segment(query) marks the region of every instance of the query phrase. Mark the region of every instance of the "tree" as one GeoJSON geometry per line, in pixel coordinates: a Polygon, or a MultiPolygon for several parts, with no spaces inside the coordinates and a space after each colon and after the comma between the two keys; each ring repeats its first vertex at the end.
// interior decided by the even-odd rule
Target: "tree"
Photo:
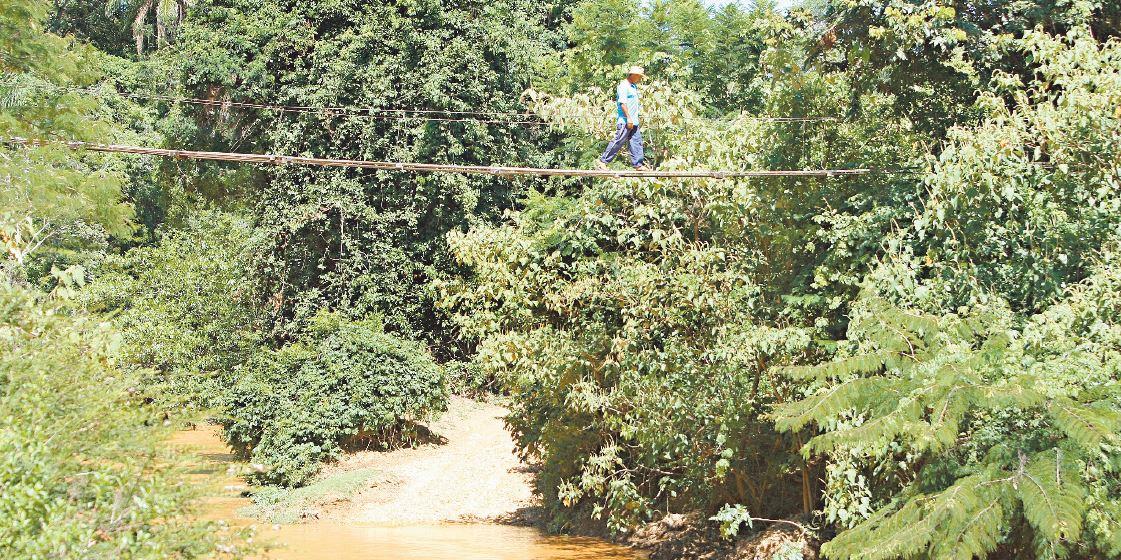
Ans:
{"type": "MultiPolygon", "coordinates": [[[[103,249],[106,235],[129,231],[131,210],[119,197],[123,178],[111,161],[52,147],[14,147],[6,144],[0,148],[0,272],[0,402],[0,556],[7,558],[211,558],[221,548],[231,550],[226,532],[192,517],[193,487],[183,482],[177,459],[164,446],[165,432],[157,412],[138,401],[135,375],[120,366],[120,335],[104,317],[89,315],[73,305],[72,298],[86,280],[86,268],[66,265],[66,259],[88,264],[90,255],[73,253],[103,249]],[[49,290],[37,290],[32,284],[45,285],[49,290]]],[[[3,71],[0,136],[20,135],[51,139],[102,139],[99,135],[113,130],[112,123],[102,120],[99,102],[84,95],[41,85],[84,85],[90,79],[85,70],[96,57],[90,50],[42,30],[48,5],[37,0],[6,0],[0,4],[0,67],[3,71]]]]}
{"type": "Polygon", "coordinates": [[[188,8],[187,0],[140,0],[131,4],[125,4],[122,10],[120,0],[109,0],[106,6],[107,14],[118,9],[132,16],[132,23],[131,27],[137,55],[144,54],[146,36],[149,25],[148,20],[151,15],[154,19],[157,44],[161,46],[168,44],[173,40],[186,15],[188,8]]]}
{"type": "MultiPolygon", "coordinates": [[[[113,159],[84,154],[77,158],[66,147],[18,147],[0,146],[0,172],[8,179],[0,183],[0,238],[16,266],[7,270],[9,277],[24,281],[52,281],[48,271],[56,264],[79,264],[89,250],[104,247],[109,237],[130,235],[132,210],[120,197],[124,176],[115,167],[113,159]]],[[[0,66],[6,74],[0,83],[4,101],[0,106],[0,136],[101,141],[114,132],[113,124],[102,118],[99,102],[68,87],[87,84],[95,78],[89,70],[98,56],[95,51],[42,31],[42,22],[47,13],[46,5],[38,1],[11,1],[0,14],[0,30],[5,34],[0,43],[0,66]]]]}
{"type": "MultiPolygon", "coordinates": [[[[1121,12],[1115,2],[1093,0],[1086,2],[1056,2],[1049,0],[978,2],[959,0],[950,2],[920,1],[837,0],[830,3],[817,49],[811,53],[811,61],[851,74],[860,91],[880,91],[895,95],[898,110],[910,118],[921,128],[939,137],[953,125],[976,122],[979,116],[972,108],[977,91],[987,89],[994,75],[1003,71],[1029,80],[1035,61],[1019,57],[1011,42],[1038,28],[1054,34],[1063,34],[1072,29],[1089,26],[1101,41],[1121,34],[1121,12]]],[[[853,96],[849,112],[859,113],[858,97],[853,96]]]]}
{"type": "Polygon", "coordinates": [[[652,76],[674,81],[677,87],[702,94],[706,109],[715,113],[758,109],[761,98],[760,84],[756,80],[760,74],[760,56],[765,47],[766,26],[777,16],[770,4],[758,4],[749,11],[732,2],[716,10],[697,0],[661,1],[645,4],[631,0],[584,0],[574,6],[566,30],[569,48],[555,54],[554,74],[538,81],[540,89],[565,94],[577,92],[593,82],[602,85],[618,78],[621,68],[633,64],[645,64],[652,76]]]}
{"type": "Polygon", "coordinates": [[[1121,411],[1117,374],[1116,247],[1121,215],[1117,191],[1118,147],[1121,46],[1115,40],[1100,44],[1083,28],[1061,38],[1033,31],[1016,44],[1036,65],[1034,82],[1023,83],[1009,73],[994,78],[1004,95],[982,94],[979,104],[988,116],[979,126],[953,129],[928,178],[925,205],[886,243],[892,248],[865,278],[866,292],[853,305],[847,336],[835,361],[787,370],[789,377],[810,380],[805,397],[776,410],[778,429],[794,433],[815,427],[803,453],[827,457],[832,465],[825,504],[831,518],[853,527],[822,548],[827,557],[852,559],[1000,557],[1064,558],[1117,557],[1121,552],[1116,506],[1111,498],[1119,493],[1117,472],[1121,411]]]}
{"type": "MultiPolygon", "coordinates": [[[[779,430],[796,431],[812,422],[829,427],[806,444],[806,453],[829,453],[853,458],[871,472],[875,511],[822,548],[828,558],[875,560],[916,557],[943,558],[985,557],[998,551],[1015,557],[1058,558],[1121,554],[1121,527],[1113,501],[1087,501],[1090,495],[1109,496],[1121,491],[1116,479],[1117,446],[1121,441],[1121,394],[1097,386],[1102,370],[1112,369],[1113,351],[1080,355],[1081,367],[1091,367],[1089,376],[1073,375],[1070,354],[1056,354],[1057,347],[1106,343],[1086,331],[1071,334],[1082,341],[1040,339],[1037,329],[1052,330],[1048,323],[1063,314],[1046,315],[1019,335],[1008,322],[1011,316],[997,304],[965,315],[935,317],[893,307],[873,298],[862,301],[848,336],[860,349],[845,358],[818,366],[789,370],[789,375],[817,380],[821,385],[809,397],[776,410],[779,430]]],[[[1082,316],[1091,322],[1112,320],[1109,316],[1082,316]]],[[[1098,281],[1115,278],[1116,270],[1107,269],[1098,281]]]]}
{"type": "MultiPolygon", "coordinates": [[[[393,112],[399,110],[518,112],[544,34],[540,25],[544,6],[522,1],[453,3],[429,0],[404,5],[356,2],[325,5],[284,1],[246,4],[238,1],[207,1],[196,8],[197,17],[185,26],[178,48],[186,90],[193,97],[341,107],[370,107],[373,113],[335,112],[288,114],[278,112],[193,110],[193,123],[180,134],[183,144],[364,159],[487,164],[544,162],[538,128],[470,118],[448,120],[448,116],[393,112]]],[[[438,342],[437,354],[445,357],[459,351],[435,310],[425,286],[431,279],[452,272],[443,236],[478,219],[494,219],[521,194],[523,185],[503,179],[446,175],[421,176],[382,171],[276,168],[261,175],[253,197],[258,228],[256,274],[262,303],[269,306],[278,335],[284,336],[323,307],[359,318],[374,314],[384,315],[387,330],[438,342]]]]}

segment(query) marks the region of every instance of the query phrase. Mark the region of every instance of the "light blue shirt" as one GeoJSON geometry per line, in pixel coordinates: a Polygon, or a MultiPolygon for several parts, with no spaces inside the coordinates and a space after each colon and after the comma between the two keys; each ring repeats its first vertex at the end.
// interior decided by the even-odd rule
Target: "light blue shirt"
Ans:
{"type": "Polygon", "coordinates": [[[630,116],[630,122],[637,126],[639,123],[639,117],[641,106],[639,100],[638,90],[637,86],[625,78],[617,85],[617,123],[624,124],[628,122],[623,110],[624,103],[630,116]]]}

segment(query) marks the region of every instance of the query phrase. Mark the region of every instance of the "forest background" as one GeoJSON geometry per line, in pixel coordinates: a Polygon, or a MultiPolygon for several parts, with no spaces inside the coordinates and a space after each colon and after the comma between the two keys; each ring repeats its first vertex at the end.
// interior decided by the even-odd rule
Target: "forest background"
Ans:
{"type": "Polygon", "coordinates": [[[816,0],[782,11],[772,4],[707,6],[697,0],[401,0],[387,3],[346,0],[3,0],[0,4],[0,135],[211,150],[436,163],[590,167],[612,128],[612,89],[625,65],[645,64],[644,121],[653,165],[660,169],[877,169],[862,176],[740,179],[544,179],[219,164],[74,152],[61,147],[0,147],[0,486],[0,551],[9,558],[190,558],[230,552],[235,538],[189,520],[191,497],[160,440],[175,422],[215,417],[231,446],[255,463],[254,484],[299,487],[356,441],[388,447],[409,441],[414,423],[442,412],[450,392],[502,395],[521,454],[542,464],[538,484],[554,530],[596,523],[617,535],[671,512],[701,512],[730,539],[775,518],[813,528],[827,558],[1112,558],[1121,556],[1121,71],[1121,7],[1106,0],[816,0]],[[282,111],[227,103],[371,108],[367,111],[282,111]]]}

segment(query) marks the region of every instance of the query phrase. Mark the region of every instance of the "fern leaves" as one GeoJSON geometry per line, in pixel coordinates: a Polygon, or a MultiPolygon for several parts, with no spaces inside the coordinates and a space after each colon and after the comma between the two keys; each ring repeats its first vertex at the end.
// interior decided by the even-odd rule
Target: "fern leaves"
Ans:
{"type": "Polygon", "coordinates": [[[856,378],[846,383],[838,384],[803,400],[781,406],[775,414],[779,431],[791,431],[798,430],[813,422],[821,422],[822,419],[835,417],[848,410],[865,408],[880,399],[882,394],[893,391],[893,381],[882,377],[856,378]]]}
{"type": "Polygon", "coordinates": [[[896,512],[884,517],[877,523],[874,519],[844,533],[822,547],[822,551],[827,557],[846,560],[888,560],[898,558],[912,558],[925,554],[931,558],[942,560],[968,560],[976,556],[983,556],[995,547],[1001,536],[1000,527],[1007,512],[1012,480],[992,472],[962,478],[950,487],[936,494],[913,496],[896,512]]]}
{"type": "Polygon", "coordinates": [[[1019,493],[1026,518],[1053,550],[1057,549],[1063,541],[1076,540],[1081,535],[1086,490],[1082,485],[1076,464],[1057,448],[1036,455],[1018,478],[1019,493]]]}
{"type": "MultiPolygon", "coordinates": [[[[880,304],[871,320],[855,323],[851,331],[863,352],[819,366],[797,368],[791,375],[812,381],[818,388],[806,399],[781,406],[774,412],[779,430],[793,431],[816,425],[825,429],[806,443],[803,453],[873,454],[894,462],[891,453],[906,454],[917,468],[900,476],[903,485],[893,501],[822,548],[826,557],[842,560],[889,560],[899,558],[962,560],[984,558],[1000,547],[1035,548],[1037,558],[1068,558],[1088,525],[1087,502],[1093,480],[1086,467],[1118,448],[1121,430],[1121,412],[1113,401],[1080,402],[1063,391],[1050,389],[1033,376],[1025,365],[1037,363],[1016,340],[1016,332],[984,318],[948,316],[935,321],[880,304]],[[1011,419],[1022,433],[998,424],[1011,419]]],[[[909,468],[904,461],[892,468],[909,468]]]]}
{"type": "Polygon", "coordinates": [[[1061,397],[1050,401],[1047,409],[1056,426],[1062,430],[1066,436],[1088,451],[1096,450],[1103,440],[1110,439],[1116,439],[1121,427],[1121,414],[1117,410],[1109,409],[1102,405],[1095,406],[1078,404],[1070,399],[1061,397]]]}
{"type": "Polygon", "coordinates": [[[859,355],[841,359],[818,366],[796,366],[786,369],[785,374],[790,377],[803,379],[814,378],[837,378],[860,373],[876,373],[886,366],[890,368],[896,364],[896,357],[894,352],[879,352],[874,354],[859,355]]]}
{"type": "Polygon", "coordinates": [[[985,557],[997,548],[1004,539],[1011,516],[1020,510],[1039,536],[1038,543],[1046,549],[1036,556],[1058,558],[1064,556],[1066,543],[1076,541],[1081,534],[1086,492],[1074,461],[1066,457],[1056,448],[1022,460],[1021,468],[1011,472],[994,469],[961,478],[944,490],[935,494],[912,496],[896,511],[883,512],[823,546],[822,551],[827,557],[842,560],[885,560],[920,557],[936,560],[968,560],[985,557]]]}

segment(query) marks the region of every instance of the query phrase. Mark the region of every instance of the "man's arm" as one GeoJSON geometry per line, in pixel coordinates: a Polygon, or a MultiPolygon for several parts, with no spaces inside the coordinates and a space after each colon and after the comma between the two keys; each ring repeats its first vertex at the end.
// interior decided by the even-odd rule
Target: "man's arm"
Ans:
{"type": "Polygon", "coordinates": [[[617,87],[617,101],[624,115],[626,127],[630,129],[634,128],[633,118],[630,114],[627,99],[628,92],[624,84],[620,83],[617,87]]]}

